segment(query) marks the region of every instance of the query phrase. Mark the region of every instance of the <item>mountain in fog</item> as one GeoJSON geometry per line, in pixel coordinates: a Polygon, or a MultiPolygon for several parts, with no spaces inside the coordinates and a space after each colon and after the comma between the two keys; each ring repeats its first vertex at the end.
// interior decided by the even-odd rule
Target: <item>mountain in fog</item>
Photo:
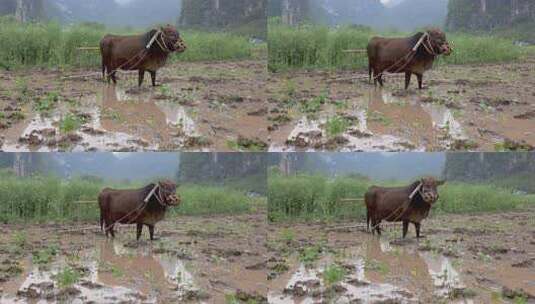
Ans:
{"type": "Polygon", "coordinates": [[[105,179],[139,181],[146,181],[155,178],[163,177],[168,178],[175,178],[179,165],[179,153],[130,153],[124,154],[102,153],[67,153],[63,154],[53,154],[57,164],[57,171],[64,176],[78,176],[87,175],[100,177],[105,179]]]}
{"type": "Polygon", "coordinates": [[[385,22],[384,27],[391,27],[403,30],[413,30],[415,29],[429,26],[444,27],[448,11],[448,0],[405,0],[400,2],[396,5],[389,8],[385,11],[385,16],[382,18],[385,22]]]}
{"type": "Polygon", "coordinates": [[[269,7],[270,16],[281,16],[284,23],[293,25],[306,20],[306,16],[314,22],[327,24],[332,26],[349,24],[370,26],[379,29],[394,28],[400,30],[412,30],[427,26],[444,26],[448,10],[448,0],[395,0],[391,1],[369,0],[269,0],[269,7]]]}
{"type": "Polygon", "coordinates": [[[357,1],[353,0],[312,0],[311,8],[318,12],[318,16],[321,20],[322,18],[321,14],[323,14],[324,21],[331,25],[342,24],[352,24],[375,25],[377,17],[383,14],[386,8],[383,5],[380,0],[361,0],[357,1]]]}
{"type": "Polygon", "coordinates": [[[45,8],[47,16],[51,19],[56,19],[63,23],[94,22],[102,23],[107,25],[118,26],[147,27],[156,24],[163,24],[168,23],[175,24],[180,14],[181,0],[153,0],[149,1],[141,0],[133,0],[120,4],[112,0],[45,0],[46,4],[45,8]]]}
{"type": "Polygon", "coordinates": [[[365,176],[374,180],[411,180],[423,176],[429,175],[439,177],[443,175],[445,163],[445,157],[444,153],[305,153],[283,154],[271,154],[268,165],[272,167],[275,166],[286,174],[293,174],[301,172],[317,173],[317,172],[331,176],[339,176],[355,174],[365,176]]]}
{"type": "Polygon", "coordinates": [[[449,10],[447,18],[447,27],[452,30],[483,30],[488,31],[496,28],[513,27],[523,24],[532,25],[526,30],[533,31],[533,24],[535,24],[535,1],[531,0],[482,0],[478,1],[468,0],[451,0],[449,3],[449,10]]]}

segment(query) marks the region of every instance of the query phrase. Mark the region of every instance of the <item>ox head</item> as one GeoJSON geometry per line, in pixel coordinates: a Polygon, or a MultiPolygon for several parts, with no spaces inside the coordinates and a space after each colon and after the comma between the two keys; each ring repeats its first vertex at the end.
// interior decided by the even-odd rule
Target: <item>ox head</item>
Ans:
{"type": "Polygon", "coordinates": [[[164,41],[167,48],[172,52],[176,52],[180,53],[184,52],[187,48],[186,44],[185,43],[182,39],[180,35],[180,34],[176,28],[168,24],[168,25],[159,28],[162,33],[162,38],[164,41]]]}
{"type": "Polygon", "coordinates": [[[446,39],[446,35],[445,34],[442,30],[438,29],[428,29],[427,32],[429,36],[429,41],[430,45],[435,53],[439,55],[444,55],[449,56],[453,51],[450,45],[446,39]]]}
{"type": "Polygon", "coordinates": [[[432,177],[425,177],[420,180],[420,188],[419,192],[423,200],[430,205],[434,203],[438,200],[439,196],[438,192],[437,190],[438,186],[445,184],[445,180],[440,181],[432,177]]]}
{"type": "Polygon", "coordinates": [[[178,206],[180,203],[180,198],[176,193],[177,185],[173,182],[168,180],[158,181],[158,195],[162,202],[164,204],[168,206],[178,206]]]}

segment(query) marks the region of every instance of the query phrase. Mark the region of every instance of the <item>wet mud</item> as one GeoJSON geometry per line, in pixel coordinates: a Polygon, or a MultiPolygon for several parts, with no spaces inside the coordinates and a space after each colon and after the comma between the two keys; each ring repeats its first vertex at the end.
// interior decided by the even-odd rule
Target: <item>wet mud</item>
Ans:
{"type": "Polygon", "coordinates": [[[385,233],[380,237],[367,233],[363,225],[346,222],[339,222],[335,224],[299,224],[291,225],[279,224],[269,227],[268,245],[270,258],[268,266],[269,289],[268,298],[270,303],[515,303],[521,298],[528,303],[535,302],[535,231],[533,227],[535,212],[512,212],[503,214],[465,215],[440,215],[427,220],[422,224],[425,238],[417,240],[411,226],[408,239],[401,239],[401,225],[385,226],[385,233]]]}
{"type": "Polygon", "coordinates": [[[266,251],[265,246],[265,213],[254,215],[241,215],[230,217],[182,217],[164,222],[157,226],[156,234],[161,239],[149,243],[147,234],[136,243],[134,228],[122,225],[115,240],[108,240],[97,230],[77,230],[77,226],[41,225],[3,225],[2,244],[9,244],[0,251],[0,303],[53,303],[57,302],[84,303],[228,303],[229,299],[246,302],[253,299],[260,303],[266,303],[267,283],[265,272],[266,251]],[[20,241],[22,233],[26,241],[20,241]]]}
{"type": "Polygon", "coordinates": [[[152,151],[159,150],[214,151],[261,151],[266,149],[267,127],[267,99],[263,86],[266,77],[265,64],[261,61],[244,61],[239,62],[187,63],[175,63],[161,70],[158,75],[160,87],[152,88],[147,81],[141,88],[137,87],[137,73],[121,75],[117,86],[105,84],[95,73],[88,77],[68,77],[87,74],[87,70],[63,72],[59,71],[3,72],[0,76],[2,83],[0,87],[0,104],[3,114],[0,118],[0,149],[4,151],[152,151]]]}
{"type": "Polygon", "coordinates": [[[269,99],[270,151],[441,151],[445,150],[482,151],[507,150],[533,150],[535,145],[535,117],[535,58],[527,58],[521,62],[498,64],[451,66],[439,65],[424,76],[424,90],[417,90],[415,80],[408,91],[404,90],[404,79],[396,75],[388,75],[384,89],[376,88],[368,83],[367,71],[295,71],[272,74],[268,80],[268,87],[271,94],[269,99]]]}

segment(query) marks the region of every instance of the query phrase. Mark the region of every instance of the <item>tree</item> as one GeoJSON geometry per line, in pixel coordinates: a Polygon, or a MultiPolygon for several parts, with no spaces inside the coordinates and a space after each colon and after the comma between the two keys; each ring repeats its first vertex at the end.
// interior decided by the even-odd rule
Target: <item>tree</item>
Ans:
{"type": "Polygon", "coordinates": [[[43,0],[16,0],[16,8],[15,15],[17,20],[21,22],[27,22],[42,19],[44,12],[44,7],[43,0]]]}

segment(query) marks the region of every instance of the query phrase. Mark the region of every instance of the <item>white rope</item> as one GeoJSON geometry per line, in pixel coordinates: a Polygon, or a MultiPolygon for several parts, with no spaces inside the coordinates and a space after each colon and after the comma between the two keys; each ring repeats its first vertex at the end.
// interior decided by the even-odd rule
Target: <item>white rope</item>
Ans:
{"type": "Polygon", "coordinates": [[[409,196],[409,198],[411,201],[418,192],[419,192],[423,185],[423,184],[421,181],[419,184],[409,196]]]}
{"type": "Polygon", "coordinates": [[[145,204],[146,202],[147,204],[150,199],[152,197],[159,186],[159,184],[156,184],[144,200],[145,204]]]}
{"type": "Polygon", "coordinates": [[[146,45],[146,49],[149,49],[157,38],[157,37],[161,32],[161,30],[157,30],[157,31],[150,40],[148,44],[146,45]]]}

